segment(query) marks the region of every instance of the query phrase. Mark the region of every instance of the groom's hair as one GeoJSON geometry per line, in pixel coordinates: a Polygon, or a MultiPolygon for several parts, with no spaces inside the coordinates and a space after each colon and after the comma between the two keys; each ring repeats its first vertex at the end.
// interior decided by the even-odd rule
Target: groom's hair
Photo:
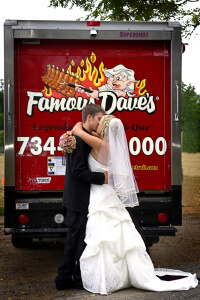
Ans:
{"type": "Polygon", "coordinates": [[[82,119],[83,123],[85,123],[87,119],[87,115],[88,117],[89,113],[92,117],[93,118],[100,112],[104,114],[105,114],[105,112],[101,107],[96,104],[91,103],[87,105],[83,108],[82,113],[82,119]]]}

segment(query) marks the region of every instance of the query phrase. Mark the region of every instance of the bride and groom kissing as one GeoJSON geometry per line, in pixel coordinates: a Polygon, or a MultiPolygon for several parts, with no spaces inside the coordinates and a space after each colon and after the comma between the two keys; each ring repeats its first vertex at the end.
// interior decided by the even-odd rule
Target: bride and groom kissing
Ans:
{"type": "Polygon", "coordinates": [[[58,270],[58,274],[55,280],[57,290],[74,288],[79,289],[85,289],[93,293],[108,294],[118,290],[130,287],[154,291],[166,291],[183,290],[196,287],[198,283],[196,275],[172,270],[154,269],[145,240],[137,223],[129,208],[139,205],[137,195],[138,190],[131,166],[125,132],[121,120],[111,115],[106,115],[102,108],[95,104],[89,104],[82,109],[82,123],[77,123],[72,131],[76,140],[76,149],[71,153],[66,155],[66,172],[63,197],[63,206],[66,210],[66,223],[68,230],[64,251],[58,270]],[[165,280],[165,275],[173,275],[175,279],[169,282],[165,280]]]}

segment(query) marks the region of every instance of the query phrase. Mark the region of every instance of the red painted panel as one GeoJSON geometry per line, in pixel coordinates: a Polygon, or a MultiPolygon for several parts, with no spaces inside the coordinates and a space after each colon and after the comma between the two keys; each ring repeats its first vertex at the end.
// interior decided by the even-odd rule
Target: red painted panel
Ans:
{"type": "Polygon", "coordinates": [[[73,73],[80,72],[82,84],[87,88],[91,87],[96,90],[107,82],[108,78],[104,75],[104,69],[111,69],[121,64],[135,72],[134,91],[131,96],[126,93],[121,98],[112,93],[110,97],[104,93],[104,97],[95,102],[100,105],[106,105],[107,111],[120,118],[124,124],[130,149],[131,162],[140,190],[169,190],[171,182],[171,171],[170,167],[171,159],[171,124],[170,113],[171,109],[170,82],[170,42],[166,41],[106,41],[106,47],[103,41],[47,40],[41,40],[39,44],[22,44],[22,40],[17,40],[15,46],[15,131],[16,139],[15,143],[16,155],[16,190],[63,190],[64,175],[54,175],[50,174],[50,166],[48,170],[48,157],[54,156],[57,162],[62,153],[57,148],[60,135],[71,128],[76,122],[81,120],[81,110],[83,102],[88,103],[89,99],[86,94],[65,95],[53,88],[50,89],[50,83],[53,84],[53,77],[48,77],[47,83],[42,82],[41,77],[45,75],[48,64],[55,67],[59,76],[63,68],[65,73],[68,68],[72,73],[70,79],[74,80],[73,73]],[[163,149],[166,143],[167,148],[163,149]]]}

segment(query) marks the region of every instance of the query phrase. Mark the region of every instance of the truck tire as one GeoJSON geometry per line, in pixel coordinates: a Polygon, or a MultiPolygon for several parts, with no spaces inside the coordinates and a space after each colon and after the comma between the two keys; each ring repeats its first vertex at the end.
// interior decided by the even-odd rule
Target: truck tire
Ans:
{"type": "Polygon", "coordinates": [[[34,244],[33,243],[31,238],[25,238],[17,237],[17,235],[12,235],[12,242],[13,246],[14,246],[18,248],[25,248],[30,247],[34,244]]]}
{"type": "Polygon", "coordinates": [[[158,243],[159,241],[159,237],[146,237],[147,243],[148,243],[148,247],[154,246],[153,245],[158,243]]]}

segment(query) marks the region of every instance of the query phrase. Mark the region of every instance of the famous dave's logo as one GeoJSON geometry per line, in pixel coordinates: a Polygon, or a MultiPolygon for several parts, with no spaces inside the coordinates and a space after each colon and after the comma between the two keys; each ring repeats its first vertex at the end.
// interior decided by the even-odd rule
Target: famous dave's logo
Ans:
{"type": "Polygon", "coordinates": [[[139,110],[151,114],[156,111],[156,107],[153,96],[149,94],[146,88],[146,79],[136,80],[134,70],[128,68],[121,64],[116,65],[109,69],[105,67],[103,62],[100,62],[99,67],[95,66],[97,63],[97,56],[92,52],[89,58],[83,59],[80,61],[78,67],[76,67],[76,63],[72,60],[66,71],[52,65],[47,65],[46,73],[41,78],[44,85],[42,92],[35,92],[27,91],[28,100],[27,113],[29,116],[33,116],[34,112],[34,107],[37,106],[39,111],[47,111],[51,112],[58,111],[70,111],[77,110],[81,111],[83,107],[89,103],[97,103],[109,114],[113,113],[116,111],[130,111],[139,110]]]}

